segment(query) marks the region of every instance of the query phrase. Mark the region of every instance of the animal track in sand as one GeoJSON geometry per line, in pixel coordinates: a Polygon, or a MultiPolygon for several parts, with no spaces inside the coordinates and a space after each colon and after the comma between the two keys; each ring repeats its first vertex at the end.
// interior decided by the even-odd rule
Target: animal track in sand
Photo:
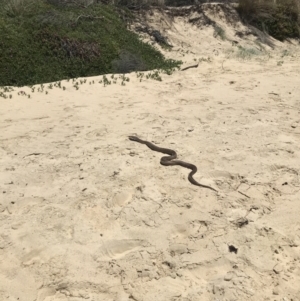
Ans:
{"type": "Polygon", "coordinates": [[[98,254],[97,259],[97,261],[104,261],[113,259],[117,259],[121,258],[130,253],[136,251],[143,246],[144,246],[145,242],[146,241],[135,239],[124,239],[120,240],[112,240],[104,242],[102,246],[98,249],[97,254],[98,254]]]}
{"type": "MultiPolygon", "coordinates": [[[[43,284],[42,288],[39,288],[36,301],[55,301],[59,300],[63,301],[72,300],[120,300],[111,296],[117,295],[117,292],[115,295],[112,287],[101,282],[100,286],[96,279],[96,282],[88,281],[76,281],[72,282],[67,279],[63,279],[62,281],[54,281],[50,283],[43,284]]],[[[118,286],[115,281],[114,285],[118,286]]],[[[106,281],[113,280],[111,278],[106,281]]]]}
{"type": "Polygon", "coordinates": [[[0,250],[4,250],[4,249],[8,248],[13,245],[12,241],[11,241],[9,236],[6,234],[1,234],[0,237],[0,250]]]}
{"type": "Polygon", "coordinates": [[[35,301],[43,301],[51,299],[47,297],[55,296],[54,295],[56,294],[56,290],[57,289],[48,287],[45,287],[41,288],[38,292],[37,296],[37,300],[35,301]]]}
{"type": "Polygon", "coordinates": [[[23,197],[22,200],[19,200],[15,202],[14,207],[14,213],[18,215],[23,215],[31,213],[31,214],[37,212],[42,207],[46,204],[46,200],[44,198],[40,197],[23,197]]]}
{"type": "Polygon", "coordinates": [[[299,191],[300,189],[300,178],[299,174],[297,170],[283,165],[272,165],[268,168],[273,172],[273,186],[274,184],[276,190],[279,191],[284,194],[293,194],[299,191]]]}
{"type": "Polygon", "coordinates": [[[6,207],[7,206],[3,206],[5,205],[0,203],[0,213],[3,213],[5,211],[6,207]]]}
{"type": "Polygon", "coordinates": [[[107,135],[108,131],[106,127],[104,127],[102,128],[96,129],[87,133],[86,136],[89,139],[95,140],[94,139],[99,137],[103,137],[107,135]]]}
{"type": "Polygon", "coordinates": [[[32,265],[36,263],[41,263],[42,258],[41,260],[40,254],[42,251],[42,249],[36,249],[31,251],[22,258],[22,263],[25,267],[26,266],[32,265]]]}
{"type": "Polygon", "coordinates": [[[122,207],[129,203],[131,201],[132,197],[132,194],[133,193],[124,191],[116,194],[115,195],[112,199],[110,199],[106,202],[106,206],[109,208],[119,206],[117,207],[122,207]]]}

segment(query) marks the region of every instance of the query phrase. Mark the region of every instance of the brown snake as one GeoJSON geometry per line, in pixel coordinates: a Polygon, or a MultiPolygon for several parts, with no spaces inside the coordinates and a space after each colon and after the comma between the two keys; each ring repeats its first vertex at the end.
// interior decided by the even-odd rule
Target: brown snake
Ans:
{"type": "Polygon", "coordinates": [[[205,188],[218,192],[217,190],[209,186],[203,185],[197,182],[193,177],[193,175],[197,172],[197,168],[195,165],[182,161],[178,160],[174,160],[177,158],[177,153],[173,150],[159,147],[150,142],[141,139],[135,136],[129,136],[128,138],[132,141],[147,145],[151,150],[169,155],[170,156],[165,156],[161,158],[160,163],[161,165],[168,166],[178,165],[186,168],[191,169],[191,171],[188,176],[188,180],[189,180],[191,184],[205,188]]]}

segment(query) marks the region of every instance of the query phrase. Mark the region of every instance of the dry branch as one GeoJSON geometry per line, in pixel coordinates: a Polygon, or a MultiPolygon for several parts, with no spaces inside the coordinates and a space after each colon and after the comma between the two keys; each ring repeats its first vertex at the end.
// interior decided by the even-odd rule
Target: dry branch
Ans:
{"type": "Polygon", "coordinates": [[[184,68],[180,70],[183,71],[184,71],[191,68],[197,68],[199,64],[195,64],[197,65],[192,65],[184,68]]]}

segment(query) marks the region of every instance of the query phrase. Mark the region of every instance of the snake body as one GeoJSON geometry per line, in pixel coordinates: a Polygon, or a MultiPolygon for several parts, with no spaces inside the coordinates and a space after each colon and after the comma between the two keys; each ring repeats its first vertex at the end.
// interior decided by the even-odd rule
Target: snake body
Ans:
{"type": "Polygon", "coordinates": [[[217,190],[209,186],[204,185],[197,182],[193,177],[193,176],[197,171],[197,167],[194,165],[183,161],[177,160],[176,161],[177,155],[177,154],[174,150],[170,149],[164,148],[159,147],[150,142],[141,139],[135,136],[128,136],[129,140],[144,144],[154,151],[163,153],[168,155],[170,156],[163,156],[160,161],[160,164],[166,166],[172,166],[177,165],[181,166],[185,168],[191,169],[191,171],[188,176],[188,180],[189,180],[191,184],[212,190],[216,192],[217,192],[217,190]]]}

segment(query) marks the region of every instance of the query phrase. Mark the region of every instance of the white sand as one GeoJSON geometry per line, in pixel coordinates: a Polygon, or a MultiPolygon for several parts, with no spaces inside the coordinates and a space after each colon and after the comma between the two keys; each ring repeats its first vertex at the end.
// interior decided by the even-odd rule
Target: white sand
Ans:
{"type": "MultiPolygon", "coordinates": [[[[145,78],[140,82],[135,73],[126,76],[131,79],[123,87],[120,80],[105,87],[98,83],[102,76],[90,78],[76,90],[71,82],[62,81],[65,90],[45,84],[44,92],[31,92],[30,87],[14,88],[11,99],[0,98],[0,164],[1,168],[0,195],[0,300],[23,301],[136,300],[140,301],[167,300],[278,300],[300,300],[300,204],[299,200],[300,146],[300,47],[292,44],[276,42],[274,50],[265,45],[268,54],[261,52],[247,60],[237,58],[238,47],[213,35],[213,27],[198,28],[187,23],[187,19],[177,17],[172,25],[164,28],[175,48],[166,55],[184,60],[184,66],[195,64],[195,60],[210,57],[210,62],[200,61],[199,67],[162,76],[161,82],[145,78]],[[187,179],[188,170],[180,167],[165,167],[158,164],[162,154],[152,151],[145,146],[128,140],[127,136],[135,134],[158,145],[176,150],[180,159],[197,165],[198,169],[195,179],[201,183],[215,187],[219,193],[191,185],[187,179]],[[23,91],[32,96],[17,95],[23,91]]],[[[235,23],[234,27],[222,18],[222,12],[214,15],[210,9],[207,14],[211,14],[226,31],[228,38],[238,41],[239,45],[258,50],[254,36],[234,37],[235,29],[247,31],[241,24],[235,23]]],[[[157,20],[154,15],[152,23],[158,25],[157,20]]]]}

